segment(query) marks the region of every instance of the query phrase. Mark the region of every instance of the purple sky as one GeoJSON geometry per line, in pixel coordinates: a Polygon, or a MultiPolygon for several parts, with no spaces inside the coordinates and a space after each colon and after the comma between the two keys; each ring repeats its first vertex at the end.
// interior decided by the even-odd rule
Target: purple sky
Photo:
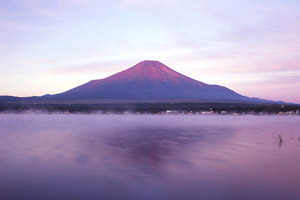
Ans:
{"type": "Polygon", "coordinates": [[[241,1],[231,0],[150,0],[146,1],[138,0],[113,0],[109,1],[99,0],[0,0],[0,95],[27,96],[59,93],[79,85],[93,79],[103,78],[132,66],[143,60],[158,60],[179,72],[198,80],[211,84],[219,84],[230,88],[246,96],[300,103],[300,0],[245,0],[241,1]]]}

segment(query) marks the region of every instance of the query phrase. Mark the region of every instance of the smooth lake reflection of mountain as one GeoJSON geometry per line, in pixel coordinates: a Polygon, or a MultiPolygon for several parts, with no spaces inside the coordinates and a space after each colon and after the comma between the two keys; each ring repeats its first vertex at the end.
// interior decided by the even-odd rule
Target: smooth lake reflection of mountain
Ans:
{"type": "Polygon", "coordinates": [[[16,115],[0,115],[0,199],[19,200],[29,199],[34,200],[70,199],[75,200],[123,199],[127,200],[156,199],[172,199],[245,200],[300,200],[300,118],[296,116],[177,116],[125,115],[16,115]],[[278,134],[282,135],[283,142],[279,142],[278,134]]]}

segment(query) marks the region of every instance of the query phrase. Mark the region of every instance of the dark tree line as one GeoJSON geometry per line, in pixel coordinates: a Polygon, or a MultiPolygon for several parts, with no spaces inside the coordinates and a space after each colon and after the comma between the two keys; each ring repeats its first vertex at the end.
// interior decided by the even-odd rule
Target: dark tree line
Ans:
{"type": "Polygon", "coordinates": [[[275,114],[281,112],[290,112],[299,113],[300,105],[291,105],[269,104],[246,104],[228,103],[224,104],[220,103],[145,103],[111,104],[33,104],[11,103],[0,103],[0,112],[3,113],[5,112],[20,113],[31,111],[35,112],[60,113],[95,113],[99,112],[104,113],[122,113],[126,112],[135,113],[154,113],[152,114],[163,113],[169,111],[184,113],[195,113],[199,112],[210,111],[216,113],[256,113],[275,114]]]}

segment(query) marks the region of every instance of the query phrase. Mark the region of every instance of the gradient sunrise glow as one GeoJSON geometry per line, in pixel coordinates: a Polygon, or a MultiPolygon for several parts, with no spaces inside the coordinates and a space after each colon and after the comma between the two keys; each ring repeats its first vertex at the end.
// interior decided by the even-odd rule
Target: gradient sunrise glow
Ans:
{"type": "Polygon", "coordinates": [[[175,70],[183,74],[206,83],[223,85],[237,92],[246,96],[300,103],[300,1],[294,0],[245,0],[241,1],[231,0],[150,0],[146,1],[138,0],[115,0],[109,1],[99,0],[0,0],[0,95],[24,96],[43,95],[48,93],[53,94],[65,91],[93,79],[103,78],[130,67],[143,60],[158,60],[175,70]]]}

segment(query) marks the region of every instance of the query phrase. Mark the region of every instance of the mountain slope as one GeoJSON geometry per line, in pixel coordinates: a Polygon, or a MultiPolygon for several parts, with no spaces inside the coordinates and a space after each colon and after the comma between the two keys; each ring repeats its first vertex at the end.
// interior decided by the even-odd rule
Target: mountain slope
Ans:
{"type": "Polygon", "coordinates": [[[225,87],[215,85],[211,85],[192,79],[177,72],[171,69],[165,65],[157,61],[143,61],[128,69],[103,79],[94,80],[65,92],[59,94],[43,97],[43,99],[54,100],[179,100],[192,100],[210,102],[258,102],[264,100],[249,98],[241,95],[225,87]]]}

